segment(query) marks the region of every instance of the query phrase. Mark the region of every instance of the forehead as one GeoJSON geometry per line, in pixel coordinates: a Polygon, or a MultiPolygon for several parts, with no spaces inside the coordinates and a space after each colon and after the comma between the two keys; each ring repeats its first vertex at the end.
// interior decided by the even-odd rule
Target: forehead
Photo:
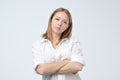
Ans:
{"type": "Polygon", "coordinates": [[[59,17],[65,19],[69,19],[68,15],[64,12],[59,12],[55,13],[54,17],[59,17]]]}

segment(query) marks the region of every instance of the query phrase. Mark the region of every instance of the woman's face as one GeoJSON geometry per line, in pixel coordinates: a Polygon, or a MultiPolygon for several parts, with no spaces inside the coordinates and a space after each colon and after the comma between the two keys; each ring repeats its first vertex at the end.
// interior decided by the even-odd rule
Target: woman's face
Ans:
{"type": "Polygon", "coordinates": [[[52,31],[53,33],[61,35],[68,27],[69,25],[69,18],[65,12],[57,12],[53,17],[52,21],[51,22],[52,31]]]}

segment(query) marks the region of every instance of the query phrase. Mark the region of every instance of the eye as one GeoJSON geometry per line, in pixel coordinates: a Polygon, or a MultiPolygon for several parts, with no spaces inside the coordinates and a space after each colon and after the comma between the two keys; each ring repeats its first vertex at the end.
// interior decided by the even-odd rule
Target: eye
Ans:
{"type": "Polygon", "coordinates": [[[66,24],[67,24],[67,22],[63,22],[66,24]]]}
{"type": "Polygon", "coordinates": [[[59,20],[59,18],[55,18],[55,20],[59,20]]]}
{"type": "Polygon", "coordinates": [[[64,25],[65,24],[68,24],[68,21],[67,20],[63,20],[64,25]]]}

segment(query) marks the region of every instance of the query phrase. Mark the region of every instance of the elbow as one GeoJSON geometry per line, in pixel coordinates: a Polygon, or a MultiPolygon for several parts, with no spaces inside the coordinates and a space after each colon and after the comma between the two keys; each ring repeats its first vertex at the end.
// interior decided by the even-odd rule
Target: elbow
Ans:
{"type": "Polygon", "coordinates": [[[46,73],[45,68],[40,65],[38,65],[37,69],[36,67],[36,72],[41,75],[45,75],[46,73]]]}
{"type": "Polygon", "coordinates": [[[75,71],[78,72],[78,71],[82,71],[83,67],[83,65],[79,63],[75,66],[75,71]]]}

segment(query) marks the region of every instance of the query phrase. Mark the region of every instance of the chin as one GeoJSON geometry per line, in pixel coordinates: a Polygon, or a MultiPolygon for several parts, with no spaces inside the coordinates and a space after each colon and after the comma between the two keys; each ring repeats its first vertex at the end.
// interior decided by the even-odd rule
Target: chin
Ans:
{"type": "Polygon", "coordinates": [[[54,33],[58,34],[62,34],[62,32],[57,31],[54,33]]]}

